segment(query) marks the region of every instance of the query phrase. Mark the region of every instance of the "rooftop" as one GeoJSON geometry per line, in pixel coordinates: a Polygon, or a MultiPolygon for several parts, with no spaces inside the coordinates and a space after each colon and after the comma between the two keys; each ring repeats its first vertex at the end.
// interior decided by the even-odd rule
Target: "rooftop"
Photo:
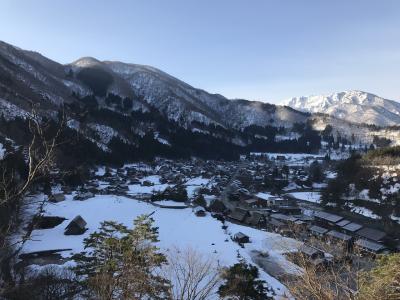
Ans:
{"type": "Polygon", "coordinates": [[[325,220],[329,222],[336,223],[343,219],[343,217],[333,214],[328,213],[326,212],[320,211],[316,211],[314,214],[315,217],[321,219],[325,220]]]}
{"type": "Polygon", "coordinates": [[[256,194],[257,195],[254,195],[260,199],[264,200],[268,200],[272,197],[274,197],[271,194],[267,193],[260,192],[256,194]]]}
{"type": "Polygon", "coordinates": [[[358,231],[357,230],[357,235],[368,239],[374,241],[379,241],[383,239],[386,235],[386,233],[382,231],[370,228],[364,227],[366,228],[363,228],[358,231]]]}
{"type": "Polygon", "coordinates": [[[316,233],[320,234],[324,234],[329,231],[328,230],[328,229],[315,225],[314,225],[310,227],[310,231],[316,232],[316,233]]]}
{"type": "Polygon", "coordinates": [[[341,227],[345,226],[350,223],[352,222],[350,221],[345,219],[343,220],[342,220],[335,225],[337,225],[341,227]]]}
{"type": "Polygon", "coordinates": [[[336,230],[332,230],[328,232],[327,235],[331,236],[338,239],[345,241],[349,241],[353,238],[351,236],[337,231],[336,230]]]}
{"type": "Polygon", "coordinates": [[[370,250],[374,252],[378,252],[385,249],[386,247],[382,244],[373,242],[363,239],[358,239],[356,242],[357,245],[363,248],[370,250]]]}
{"type": "Polygon", "coordinates": [[[350,223],[342,227],[344,229],[351,232],[354,232],[358,230],[363,227],[362,225],[355,223],[351,222],[353,223],[350,223]]]}

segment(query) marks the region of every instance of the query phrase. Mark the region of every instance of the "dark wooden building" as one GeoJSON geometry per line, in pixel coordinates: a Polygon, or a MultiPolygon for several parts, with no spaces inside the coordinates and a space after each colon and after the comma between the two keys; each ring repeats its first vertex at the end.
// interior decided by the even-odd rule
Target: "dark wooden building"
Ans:
{"type": "Polygon", "coordinates": [[[248,236],[241,232],[239,232],[235,234],[233,238],[234,241],[240,244],[249,243],[250,243],[250,239],[249,236],[248,236]]]}
{"type": "Polygon", "coordinates": [[[80,235],[84,233],[87,229],[86,228],[87,223],[86,222],[80,215],[78,215],[69,223],[65,229],[64,234],[67,235],[80,235]]]}

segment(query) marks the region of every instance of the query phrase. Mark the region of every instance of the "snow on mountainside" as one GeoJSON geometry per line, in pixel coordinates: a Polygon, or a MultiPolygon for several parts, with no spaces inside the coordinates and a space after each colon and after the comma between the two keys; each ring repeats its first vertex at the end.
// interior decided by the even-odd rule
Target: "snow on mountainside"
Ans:
{"type": "MultiPolygon", "coordinates": [[[[361,92],[352,92],[354,96],[335,95],[323,99],[321,106],[328,109],[318,109],[318,96],[313,109],[307,109],[307,98],[291,99],[290,107],[240,99],[230,100],[219,94],[212,94],[192,86],[162,71],[150,66],[112,61],[100,61],[91,57],[84,57],[64,66],[45,57],[38,53],[21,49],[0,41],[0,118],[9,123],[24,119],[33,104],[40,104],[40,113],[53,118],[63,105],[71,121],[69,128],[76,131],[98,148],[109,153],[123,149],[125,153],[141,152],[140,147],[157,149],[162,144],[164,153],[175,153],[177,149],[186,149],[193,146],[192,153],[222,151],[221,142],[234,147],[259,147],[268,143],[269,146],[284,139],[268,139],[267,135],[271,127],[279,128],[280,134],[288,137],[294,124],[312,120],[315,128],[322,130],[328,125],[332,125],[340,135],[349,137],[360,132],[359,142],[370,142],[374,135],[387,137],[396,142],[399,130],[392,128],[390,132],[372,132],[368,126],[363,126],[361,131],[353,125],[358,119],[381,125],[399,124],[400,104],[361,92]],[[330,119],[303,111],[321,111],[329,113],[328,108],[344,102],[347,110],[353,112],[345,122],[347,115],[334,116],[330,119]],[[154,148],[148,138],[157,144],[154,148]],[[220,145],[218,149],[212,149],[216,144],[220,145]],[[203,147],[208,141],[209,147],[203,147]],[[370,116],[366,120],[365,113],[370,116]]],[[[0,134],[16,141],[21,135],[16,136],[9,124],[0,126],[0,134]]]]}
{"type": "Polygon", "coordinates": [[[400,125],[400,103],[395,101],[385,99],[370,93],[359,91],[346,91],[344,92],[336,93],[329,95],[324,95],[304,97],[295,97],[288,100],[284,101],[285,104],[297,110],[313,113],[323,113],[331,115],[337,118],[343,119],[355,123],[360,123],[373,124],[379,126],[385,126],[400,125]]]}
{"type": "Polygon", "coordinates": [[[277,106],[244,100],[230,100],[218,94],[211,94],[201,89],[197,89],[178,79],[164,72],[152,67],[148,66],[105,61],[104,63],[114,72],[126,80],[137,93],[143,97],[146,102],[155,107],[166,114],[168,118],[176,121],[181,120],[188,122],[197,121],[201,123],[208,124],[212,123],[220,125],[224,127],[230,127],[242,129],[247,126],[254,125],[265,126],[269,125],[289,127],[295,122],[304,122],[307,116],[294,110],[281,106],[277,106]]]}
{"type": "Polygon", "coordinates": [[[304,124],[310,115],[288,107],[244,100],[230,100],[218,94],[212,94],[192,86],[154,67],[113,61],[101,61],[91,57],[84,57],[64,66],[45,57],[38,53],[21,49],[0,41],[0,116],[7,124],[0,126],[0,134],[18,143],[23,143],[22,135],[14,136],[13,126],[23,128],[25,116],[31,109],[33,103],[39,108],[38,114],[55,119],[62,107],[70,119],[68,128],[80,134],[89,143],[84,147],[95,147],[111,156],[116,150],[135,157],[143,152],[142,147],[168,155],[198,155],[208,150],[210,154],[224,151],[229,148],[227,155],[238,152],[240,148],[258,146],[257,137],[251,132],[246,131],[247,127],[254,125],[265,127],[270,126],[290,129],[295,122],[304,124]]]}

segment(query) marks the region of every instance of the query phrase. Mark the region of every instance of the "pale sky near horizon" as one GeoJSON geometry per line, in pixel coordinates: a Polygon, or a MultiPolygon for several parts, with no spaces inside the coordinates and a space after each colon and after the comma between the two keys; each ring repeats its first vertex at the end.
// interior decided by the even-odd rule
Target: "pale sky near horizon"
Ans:
{"type": "Polygon", "coordinates": [[[322,94],[353,89],[368,91],[389,99],[400,100],[399,70],[400,66],[400,1],[394,0],[290,0],[201,0],[143,0],[139,1],[71,0],[0,0],[0,39],[24,49],[37,51],[58,62],[68,63],[84,56],[92,56],[102,60],[115,60],[154,66],[196,87],[231,98],[242,98],[276,103],[289,97],[315,94],[322,94]]]}

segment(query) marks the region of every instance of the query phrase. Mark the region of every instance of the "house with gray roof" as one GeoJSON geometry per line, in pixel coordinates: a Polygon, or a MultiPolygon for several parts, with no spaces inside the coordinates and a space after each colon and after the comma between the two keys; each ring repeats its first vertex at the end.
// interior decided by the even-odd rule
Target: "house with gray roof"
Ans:
{"type": "Polygon", "coordinates": [[[232,220],[240,222],[245,222],[246,218],[250,216],[249,212],[246,210],[240,208],[236,208],[234,211],[229,214],[229,218],[232,220]]]}
{"type": "Polygon", "coordinates": [[[238,243],[240,244],[249,243],[250,243],[250,239],[249,236],[248,236],[241,232],[236,233],[233,237],[233,240],[238,243]]]}
{"type": "Polygon", "coordinates": [[[376,229],[365,227],[356,232],[356,236],[357,235],[362,238],[365,239],[376,242],[382,241],[386,236],[386,233],[382,231],[376,229]]]}
{"type": "Polygon", "coordinates": [[[383,253],[387,251],[387,249],[383,244],[370,241],[363,239],[359,239],[354,243],[358,246],[364,251],[368,253],[376,254],[383,253]]]}
{"type": "Polygon", "coordinates": [[[346,219],[344,219],[340,221],[335,224],[339,227],[342,227],[347,225],[352,222],[346,219]]]}
{"type": "Polygon", "coordinates": [[[344,218],[338,215],[333,214],[321,211],[315,211],[314,214],[315,220],[322,225],[330,226],[334,226],[340,221],[344,219],[344,218]]]}
{"type": "Polygon", "coordinates": [[[80,235],[84,233],[87,229],[86,228],[87,223],[86,222],[80,215],[78,215],[69,223],[65,229],[64,234],[67,235],[80,235]]]}
{"type": "Polygon", "coordinates": [[[332,238],[343,242],[348,243],[352,240],[352,236],[339,232],[335,230],[328,231],[326,235],[332,238]]]}
{"type": "Polygon", "coordinates": [[[349,223],[342,227],[343,230],[347,232],[352,233],[356,232],[356,231],[361,229],[363,226],[357,223],[352,222],[350,223],[349,223]]]}
{"type": "Polygon", "coordinates": [[[321,236],[325,235],[328,231],[328,229],[326,229],[326,228],[315,225],[314,225],[310,227],[309,230],[312,234],[317,236],[321,236]]]}

